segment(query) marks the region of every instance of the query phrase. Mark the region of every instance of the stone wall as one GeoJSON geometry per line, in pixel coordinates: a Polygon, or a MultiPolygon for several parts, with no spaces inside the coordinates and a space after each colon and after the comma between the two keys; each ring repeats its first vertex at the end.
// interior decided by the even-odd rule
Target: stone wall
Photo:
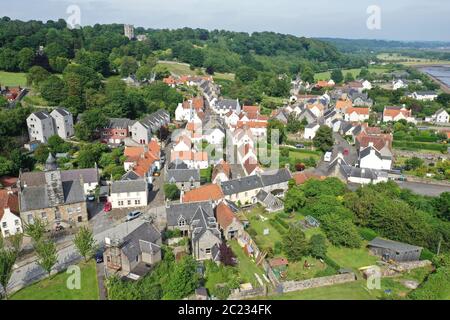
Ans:
{"type": "Polygon", "coordinates": [[[382,276],[387,277],[391,276],[395,276],[401,273],[407,272],[414,269],[419,268],[430,266],[432,265],[431,261],[427,260],[420,260],[422,261],[417,261],[403,262],[387,266],[387,267],[382,269],[382,276]]]}
{"type": "Polygon", "coordinates": [[[294,291],[304,290],[307,289],[332,285],[343,283],[351,282],[356,280],[356,275],[353,273],[348,273],[346,274],[342,274],[331,276],[315,278],[305,280],[301,281],[286,281],[280,283],[282,287],[284,293],[294,291]]]}
{"type": "Polygon", "coordinates": [[[266,296],[267,292],[267,290],[266,286],[262,286],[264,287],[259,287],[248,290],[235,289],[230,295],[227,300],[241,300],[253,298],[262,297],[266,296]]]}

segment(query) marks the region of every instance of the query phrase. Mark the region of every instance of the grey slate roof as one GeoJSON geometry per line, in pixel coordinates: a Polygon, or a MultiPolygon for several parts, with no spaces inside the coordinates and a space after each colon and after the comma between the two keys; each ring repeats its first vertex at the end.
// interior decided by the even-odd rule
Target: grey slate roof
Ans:
{"type": "Polygon", "coordinates": [[[46,119],[50,117],[50,114],[48,112],[44,111],[41,111],[33,113],[37,118],[41,120],[46,119]]]}
{"type": "Polygon", "coordinates": [[[129,129],[127,128],[132,125],[137,121],[124,118],[110,118],[106,128],[113,129],[129,129]]]}
{"type": "Polygon", "coordinates": [[[159,246],[155,244],[161,239],[161,233],[150,223],[146,222],[141,225],[135,229],[130,233],[123,238],[121,242],[121,250],[127,257],[130,261],[134,261],[136,256],[143,252],[154,250],[158,250],[159,246]]]}
{"type": "Polygon", "coordinates": [[[260,176],[258,175],[252,175],[237,179],[226,181],[221,183],[222,190],[225,195],[230,195],[247,191],[264,187],[260,176]]]}
{"type": "Polygon", "coordinates": [[[121,178],[121,180],[137,180],[141,179],[141,177],[137,175],[134,171],[128,171],[128,172],[124,174],[121,178]]]}
{"type": "Polygon", "coordinates": [[[170,170],[179,169],[177,170],[184,169],[188,169],[188,168],[187,164],[183,161],[179,159],[176,159],[168,165],[168,169],[170,170]]]}
{"type": "Polygon", "coordinates": [[[193,229],[192,234],[192,241],[193,243],[197,241],[201,238],[203,234],[209,231],[219,239],[221,239],[221,234],[218,228],[217,222],[214,216],[209,216],[207,212],[200,207],[198,207],[194,215],[189,223],[193,229]]]}
{"type": "Polygon", "coordinates": [[[225,109],[232,109],[234,110],[238,108],[239,103],[237,99],[222,99],[224,100],[220,100],[216,103],[216,107],[218,108],[225,109]]]}
{"type": "Polygon", "coordinates": [[[283,202],[272,194],[267,192],[263,190],[260,190],[256,196],[257,200],[262,204],[268,209],[271,211],[275,211],[280,210],[282,209],[284,205],[283,202]]]}
{"type": "Polygon", "coordinates": [[[405,252],[414,251],[422,249],[421,247],[408,244],[382,238],[378,237],[368,243],[368,246],[375,247],[384,248],[397,251],[398,252],[405,252]]]}
{"type": "Polygon", "coordinates": [[[262,172],[260,176],[261,176],[262,183],[264,187],[273,185],[287,182],[291,179],[292,179],[291,173],[285,168],[275,170],[262,172]]]}
{"type": "Polygon", "coordinates": [[[63,108],[57,108],[53,110],[58,113],[62,116],[67,116],[71,114],[70,112],[63,108]]]}
{"type": "Polygon", "coordinates": [[[142,179],[138,180],[126,180],[114,181],[111,186],[111,193],[115,193],[134,192],[140,192],[145,191],[147,187],[147,183],[145,179],[142,179]]]}
{"type": "Polygon", "coordinates": [[[211,202],[194,202],[190,203],[172,204],[166,208],[166,212],[167,222],[168,226],[174,226],[178,225],[178,218],[182,217],[189,223],[194,216],[198,208],[201,207],[206,214],[211,217],[214,217],[213,207],[211,202]]]}
{"type": "Polygon", "coordinates": [[[84,188],[79,180],[76,180],[72,181],[68,181],[62,182],[63,189],[64,195],[64,200],[65,204],[69,204],[82,202],[85,201],[84,188]]]}
{"type": "Polygon", "coordinates": [[[82,176],[84,183],[95,183],[99,181],[99,177],[98,170],[94,168],[89,168],[87,169],[77,169],[73,170],[61,171],[61,178],[63,182],[66,181],[79,180],[81,175],[82,176]]]}
{"type": "Polygon", "coordinates": [[[167,172],[166,177],[166,181],[170,183],[185,182],[195,182],[200,181],[200,170],[198,169],[168,169],[167,172]]]}

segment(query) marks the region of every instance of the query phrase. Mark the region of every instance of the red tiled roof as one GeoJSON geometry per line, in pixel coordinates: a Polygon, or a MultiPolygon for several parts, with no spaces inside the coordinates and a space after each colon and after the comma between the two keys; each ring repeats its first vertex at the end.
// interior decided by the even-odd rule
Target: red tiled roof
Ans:
{"type": "Polygon", "coordinates": [[[186,192],[183,197],[183,202],[193,202],[210,201],[208,200],[217,201],[224,198],[224,196],[222,190],[219,185],[213,184],[208,184],[210,185],[205,185],[193,190],[186,192]]]}
{"type": "Polygon", "coordinates": [[[12,192],[7,190],[1,189],[0,190],[0,220],[3,218],[4,212],[6,208],[9,208],[11,212],[17,215],[19,214],[19,202],[17,192],[12,192]]]}
{"type": "Polygon", "coordinates": [[[398,116],[401,112],[402,113],[404,117],[411,117],[412,113],[410,112],[412,111],[405,108],[397,107],[385,107],[384,111],[383,112],[383,116],[386,116],[394,118],[398,116]]]}
{"type": "Polygon", "coordinates": [[[247,113],[259,113],[260,111],[260,107],[258,106],[243,106],[243,111],[247,113]]]}
{"type": "Polygon", "coordinates": [[[3,176],[1,177],[0,178],[0,185],[4,187],[10,187],[15,186],[18,180],[18,178],[17,177],[3,176]]]}
{"type": "Polygon", "coordinates": [[[369,108],[357,107],[351,107],[346,109],[345,113],[350,115],[351,114],[355,112],[356,113],[360,115],[369,115],[370,110],[369,108]]]}
{"type": "Polygon", "coordinates": [[[216,215],[217,221],[220,227],[224,229],[228,227],[233,221],[235,217],[234,213],[233,212],[230,207],[223,202],[221,202],[217,207],[216,211],[216,215]]]}
{"type": "Polygon", "coordinates": [[[284,266],[288,265],[288,260],[284,258],[274,258],[269,260],[269,265],[272,267],[277,267],[284,266]]]}
{"type": "Polygon", "coordinates": [[[320,176],[312,172],[308,172],[302,171],[304,172],[298,172],[293,174],[292,176],[298,186],[299,185],[305,183],[307,180],[312,179],[318,179],[322,180],[326,177],[320,176]]]}
{"type": "Polygon", "coordinates": [[[338,100],[336,103],[336,109],[340,110],[344,110],[348,108],[351,108],[353,105],[351,100],[338,100]]]}

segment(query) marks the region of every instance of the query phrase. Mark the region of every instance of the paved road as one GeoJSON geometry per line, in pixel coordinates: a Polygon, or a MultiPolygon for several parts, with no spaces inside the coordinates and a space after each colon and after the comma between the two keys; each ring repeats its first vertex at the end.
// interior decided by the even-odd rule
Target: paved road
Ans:
{"type": "Polygon", "coordinates": [[[397,181],[397,183],[401,188],[408,189],[418,194],[428,196],[439,196],[441,193],[446,192],[450,192],[450,188],[449,186],[437,185],[430,184],[417,182],[403,181],[405,182],[399,181],[397,181]]]}

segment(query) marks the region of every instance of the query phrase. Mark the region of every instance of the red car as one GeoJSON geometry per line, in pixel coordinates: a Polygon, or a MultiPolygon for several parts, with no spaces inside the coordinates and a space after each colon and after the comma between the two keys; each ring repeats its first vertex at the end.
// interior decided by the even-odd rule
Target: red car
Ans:
{"type": "Polygon", "coordinates": [[[105,211],[103,212],[108,212],[112,210],[112,204],[110,202],[106,202],[103,209],[105,211]]]}
{"type": "Polygon", "coordinates": [[[344,154],[343,152],[344,156],[347,156],[349,154],[349,150],[348,149],[344,149],[344,154]]]}

